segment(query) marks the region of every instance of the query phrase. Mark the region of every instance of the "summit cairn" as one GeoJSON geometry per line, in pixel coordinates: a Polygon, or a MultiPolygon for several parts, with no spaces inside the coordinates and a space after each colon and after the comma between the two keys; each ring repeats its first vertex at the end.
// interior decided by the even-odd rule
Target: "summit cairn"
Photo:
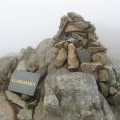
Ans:
{"type": "Polygon", "coordinates": [[[95,28],[93,24],[92,25],[89,21],[85,21],[84,18],[77,14],[72,12],[71,12],[66,15],[68,16],[63,16],[61,19],[59,30],[57,34],[54,38],[55,43],[54,44],[54,51],[57,56],[54,62],[56,66],[56,67],[60,67],[65,64],[67,64],[69,70],[75,71],[79,69],[81,69],[82,72],[91,73],[95,72],[98,68],[103,67],[107,62],[107,50],[98,40],[98,38],[95,32],[95,28]],[[67,57],[66,55],[67,52],[67,57]]]}

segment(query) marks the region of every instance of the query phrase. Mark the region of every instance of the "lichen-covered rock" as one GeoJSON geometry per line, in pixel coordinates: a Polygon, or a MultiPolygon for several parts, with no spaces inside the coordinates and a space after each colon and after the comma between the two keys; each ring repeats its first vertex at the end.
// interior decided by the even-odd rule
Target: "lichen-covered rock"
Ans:
{"type": "Polygon", "coordinates": [[[82,49],[78,48],[77,51],[77,55],[80,61],[86,63],[90,62],[91,60],[91,56],[90,52],[86,49],[82,49]]]}
{"type": "Polygon", "coordinates": [[[16,120],[16,116],[15,111],[11,104],[9,104],[11,103],[7,101],[5,96],[4,93],[0,93],[0,120],[16,120]]]}
{"type": "Polygon", "coordinates": [[[25,109],[21,109],[19,113],[17,115],[17,119],[20,120],[32,120],[32,110],[31,110],[24,108],[25,109]]]}
{"type": "Polygon", "coordinates": [[[42,70],[46,68],[55,58],[55,55],[53,49],[53,43],[54,43],[53,39],[46,39],[44,40],[40,43],[36,49],[36,56],[38,61],[39,69],[42,70]]]}
{"type": "Polygon", "coordinates": [[[17,65],[18,61],[17,57],[4,57],[6,58],[1,58],[0,61],[0,90],[2,90],[2,91],[7,89],[8,84],[12,73],[15,69],[17,65]]]}
{"type": "Polygon", "coordinates": [[[86,74],[78,72],[73,73],[69,72],[65,73],[65,71],[61,71],[64,69],[62,67],[60,71],[59,68],[54,74],[50,73],[45,81],[45,94],[44,99],[41,99],[38,104],[36,108],[34,116],[34,120],[59,120],[88,120],[86,119],[90,120],[90,118],[93,120],[105,120],[103,119],[110,120],[116,120],[112,118],[114,116],[111,111],[111,116],[109,113],[110,109],[108,106],[107,102],[105,103],[106,107],[104,108],[105,110],[103,110],[102,104],[101,103],[103,102],[100,98],[97,86],[95,80],[93,76],[89,74],[86,74]],[[104,111],[105,111],[109,111],[105,113],[104,113],[104,111]]]}

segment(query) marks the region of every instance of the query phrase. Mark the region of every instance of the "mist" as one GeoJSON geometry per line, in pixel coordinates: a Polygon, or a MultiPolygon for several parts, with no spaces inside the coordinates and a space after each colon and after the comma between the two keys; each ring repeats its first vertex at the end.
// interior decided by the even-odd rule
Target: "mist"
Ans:
{"type": "Polygon", "coordinates": [[[120,34],[119,36],[120,30],[120,12],[119,14],[120,9],[119,4],[120,6],[120,1],[118,0],[99,0],[101,1],[93,0],[62,0],[56,1],[58,0],[42,0],[44,1],[38,0],[3,0],[5,1],[0,1],[0,57],[2,57],[9,53],[15,52],[19,52],[21,48],[26,48],[27,46],[31,46],[34,48],[43,40],[46,38],[50,38],[54,36],[58,30],[58,29],[60,22],[60,18],[68,12],[72,11],[77,13],[81,15],[85,18],[85,20],[91,21],[96,27],[98,36],[100,41],[104,44],[104,46],[108,48],[108,52],[110,56],[117,58],[120,58],[120,34]]]}

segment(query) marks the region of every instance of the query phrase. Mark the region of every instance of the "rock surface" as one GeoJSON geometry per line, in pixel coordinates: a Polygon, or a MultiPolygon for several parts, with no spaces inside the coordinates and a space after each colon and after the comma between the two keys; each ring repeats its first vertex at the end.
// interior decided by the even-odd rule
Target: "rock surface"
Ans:
{"type": "Polygon", "coordinates": [[[11,104],[7,101],[5,96],[4,93],[0,93],[0,120],[16,120],[16,115],[14,110],[11,104]]]}

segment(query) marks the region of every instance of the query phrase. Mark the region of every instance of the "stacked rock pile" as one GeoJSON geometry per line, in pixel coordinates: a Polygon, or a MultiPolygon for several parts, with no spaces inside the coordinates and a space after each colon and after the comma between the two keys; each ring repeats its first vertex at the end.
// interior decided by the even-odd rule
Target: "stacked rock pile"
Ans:
{"type": "Polygon", "coordinates": [[[20,56],[0,59],[0,120],[64,120],[79,120],[98,120],[100,117],[100,120],[106,119],[107,120],[115,120],[112,112],[106,100],[107,99],[110,104],[116,104],[112,107],[115,107],[115,112],[116,118],[120,118],[119,114],[119,109],[115,105],[119,106],[120,100],[120,72],[118,68],[118,70],[112,65],[107,56],[107,50],[98,40],[98,38],[95,32],[95,26],[88,21],[85,21],[83,17],[75,13],[71,12],[61,18],[59,30],[56,36],[52,39],[46,39],[38,45],[36,49],[29,47],[26,49],[22,49],[20,56]],[[20,70],[35,73],[41,74],[42,81],[37,86],[34,96],[29,96],[24,94],[8,91],[8,86],[10,82],[13,73],[20,70]],[[100,92],[105,96],[103,97],[98,91],[98,87],[100,92]]]}
{"type": "Polygon", "coordinates": [[[93,25],[89,22],[84,20],[84,18],[77,14],[72,12],[71,12],[66,15],[68,16],[63,16],[61,19],[61,21],[58,33],[57,34],[54,38],[54,51],[57,56],[54,61],[55,66],[58,67],[67,66],[68,70],[73,71],[80,71],[85,73],[89,73],[94,75],[97,82],[100,90],[102,94],[106,97],[114,96],[117,92],[116,88],[114,86],[116,85],[113,83],[111,83],[113,78],[113,71],[112,73],[109,65],[109,67],[107,66],[108,62],[107,53],[107,49],[99,42],[95,32],[95,26],[93,25]]]}

